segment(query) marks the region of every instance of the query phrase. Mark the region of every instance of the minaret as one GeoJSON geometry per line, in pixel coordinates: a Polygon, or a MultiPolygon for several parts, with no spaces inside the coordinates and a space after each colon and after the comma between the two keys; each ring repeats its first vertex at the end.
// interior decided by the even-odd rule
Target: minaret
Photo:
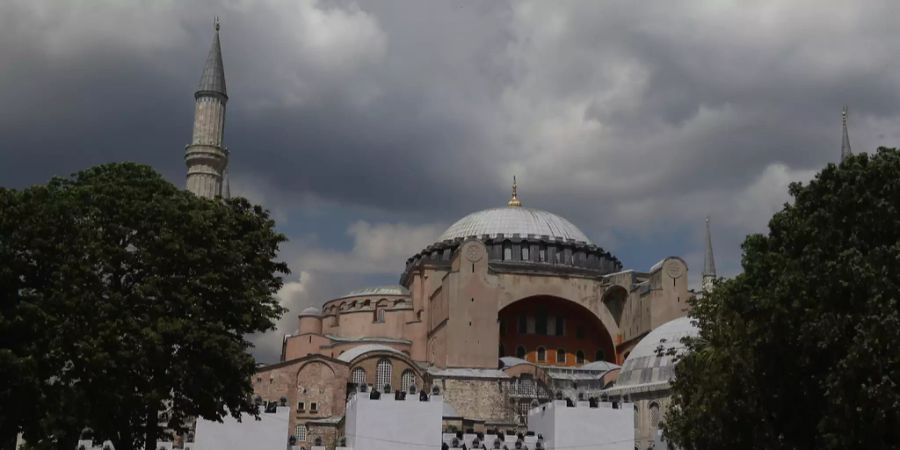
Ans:
{"type": "Polygon", "coordinates": [[[706,224],[706,247],[704,261],[704,269],[702,274],[701,289],[704,291],[709,291],[713,285],[713,281],[717,278],[713,252],[710,227],[710,219],[708,215],[705,220],[706,224]]]}
{"type": "Polygon", "coordinates": [[[847,121],[848,113],[848,109],[845,105],[842,110],[842,129],[843,137],[842,135],[841,158],[842,161],[852,155],[852,153],[848,133],[847,121]]]}
{"type": "Polygon", "coordinates": [[[185,159],[187,167],[187,177],[186,188],[197,196],[212,198],[222,195],[223,179],[228,163],[228,152],[223,143],[223,137],[225,117],[225,109],[228,98],[226,88],[219,36],[219,20],[216,16],[214,38],[205,65],[198,88],[194,95],[195,99],[195,114],[192,141],[186,148],[185,159]]]}
{"type": "Polygon", "coordinates": [[[517,186],[516,177],[515,174],[513,178],[512,191],[512,196],[508,203],[508,207],[521,207],[521,203],[517,196],[517,186]]]}

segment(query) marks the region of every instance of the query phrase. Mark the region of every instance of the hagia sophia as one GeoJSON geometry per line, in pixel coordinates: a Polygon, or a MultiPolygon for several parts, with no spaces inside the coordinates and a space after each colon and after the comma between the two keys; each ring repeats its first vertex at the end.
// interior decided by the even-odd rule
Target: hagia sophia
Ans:
{"type": "MultiPolygon", "coordinates": [[[[653,447],[668,401],[668,389],[682,337],[698,333],[687,316],[690,298],[701,294],[689,288],[689,268],[681,257],[662,255],[651,268],[626,268],[616,256],[590,240],[573,222],[520,200],[514,180],[510,197],[498,195],[497,207],[471,213],[455,222],[431,244],[398,263],[398,285],[361,288],[302,311],[297,318],[297,331],[284,336],[280,362],[259,367],[252,383],[257,400],[277,402],[290,408],[288,429],[297,445],[309,449],[315,442],[333,450],[342,432],[348,397],[362,390],[389,393],[439,390],[444,398],[443,425],[445,430],[524,430],[529,410],[554,399],[618,399],[634,403],[635,448],[653,447]]],[[[228,154],[223,138],[227,94],[217,22],[215,35],[197,91],[193,139],[186,149],[187,189],[201,197],[228,197],[228,154]]],[[[716,273],[707,218],[705,259],[699,292],[709,286],[716,273]]],[[[850,153],[845,119],[843,152],[850,153]]]]}

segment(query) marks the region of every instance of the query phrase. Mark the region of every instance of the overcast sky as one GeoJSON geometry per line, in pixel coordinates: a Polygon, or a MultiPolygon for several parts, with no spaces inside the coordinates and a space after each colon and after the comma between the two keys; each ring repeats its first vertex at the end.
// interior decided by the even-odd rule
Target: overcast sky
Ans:
{"type": "Polygon", "coordinates": [[[726,277],[740,271],[740,244],[747,233],[765,232],[768,219],[786,199],[787,183],[805,180],[840,155],[840,106],[850,105],[850,136],[854,150],[871,152],[878,146],[897,146],[900,135],[900,2],[894,1],[550,1],[392,1],[204,0],[180,1],[70,0],[5,0],[0,3],[0,186],[23,187],[105,162],[135,161],[152,165],[174,183],[184,186],[184,148],[191,136],[194,92],[212,39],[212,18],[218,14],[229,95],[225,141],[231,152],[232,192],[268,206],[290,240],[281,253],[293,271],[279,297],[291,309],[273,333],[256,337],[258,360],[277,361],[282,333],[294,331],[298,310],[360,286],[396,283],[406,258],[437,238],[443,229],[468,212],[506,204],[513,174],[517,174],[523,205],[548,210],[572,220],[597,244],[615,253],[629,269],[645,270],[666,255],[685,257],[695,281],[702,264],[703,217],[710,214],[718,268],[726,277]]]}

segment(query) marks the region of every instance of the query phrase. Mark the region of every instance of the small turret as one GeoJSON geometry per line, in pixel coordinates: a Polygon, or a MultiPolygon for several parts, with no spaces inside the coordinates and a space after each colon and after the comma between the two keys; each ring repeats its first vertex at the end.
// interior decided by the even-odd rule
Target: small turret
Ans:
{"type": "Polygon", "coordinates": [[[298,316],[299,320],[299,334],[322,334],[322,323],[321,312],[317,307],[310,306],[302,311],[298,316]]]}

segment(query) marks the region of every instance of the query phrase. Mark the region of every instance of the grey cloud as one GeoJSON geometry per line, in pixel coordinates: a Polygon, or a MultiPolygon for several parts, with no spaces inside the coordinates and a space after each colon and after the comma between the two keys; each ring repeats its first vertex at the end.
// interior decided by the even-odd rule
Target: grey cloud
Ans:
{"type": "Polygon", "coordinates": [[[0,185],[21,187],[105,161],[134,160],[151,164],[176,183],[184,182],[183,149],[191,134],[192,97],[211,38],[211,17],[223,16],[222,42],[230,97],[225,140],[232,152],[232,174],[257,197],[280,209],[314,207],[316,201],[376,210],[401,222],[446,223],[471,210],[503,204],[512,173],[518,173],[524,203],[568,216],[591,236],[621,245],[624,239],[700,242],[689,230],[700,229],[706,212],[722,218],[716,245],[722,261],[737,261],[741,235],[763,229],[768,214],[786,198],[783,185],[837,159],[840,144],[839,111],[843,103],[851,105],[851,139],[858,152],[898,142],[900,69],[896,57],[900,33],[892,22],[900,13],[899,3],[875,0],[828,6],[813,1],[732,3],[636,2],[439,2],[250,0],[242,2],[114,2],[101,8],[96,3],[11,0],[0,6],[0,185]]]}

